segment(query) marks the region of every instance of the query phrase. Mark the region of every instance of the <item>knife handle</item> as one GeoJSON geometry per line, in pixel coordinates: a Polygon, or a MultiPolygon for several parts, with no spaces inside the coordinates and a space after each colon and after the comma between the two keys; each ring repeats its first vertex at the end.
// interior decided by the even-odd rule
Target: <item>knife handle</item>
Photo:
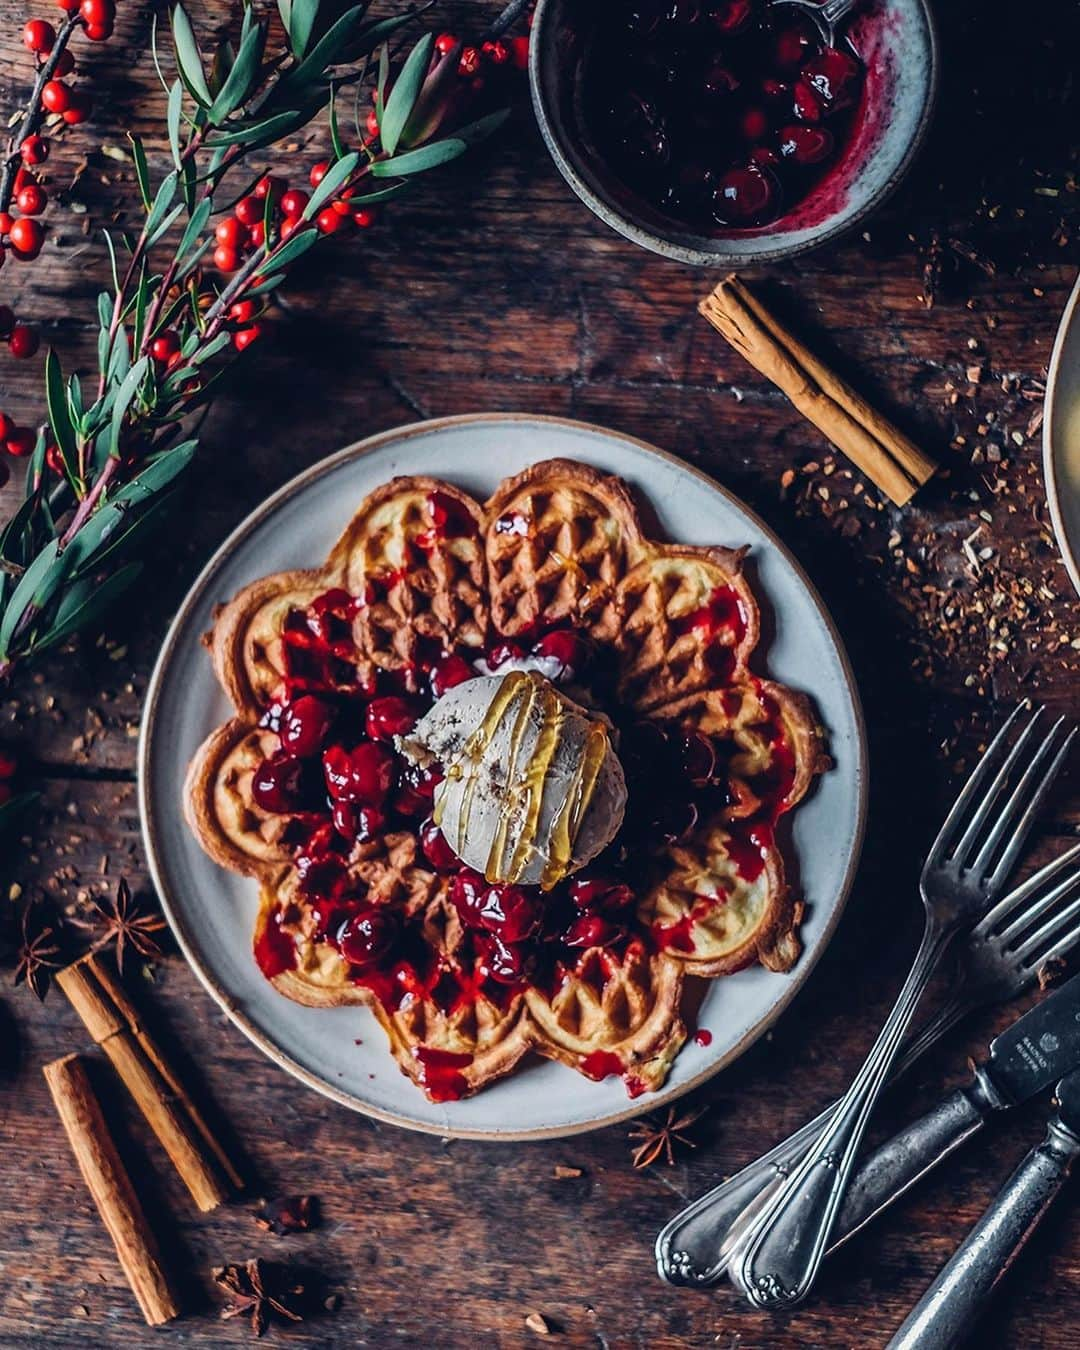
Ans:
{"type": "Polygon", "coordinates": [[[1063,1184],[1080,1150],[1080,1140],[1056,1116],[1049,1124],[1045,1140],[1030,1152],[888,1344],[887,1350],[952,1350],[962,1344],[984,1309],[985,1302],[1045,1214],[1063,1184]]]}
{"type": "Polygon", "coordinates": [[[1011,1104],[996,1090],[981,1066],[976,1068],[973,1083],[954,1091],[931,1109],[872,1151],[857,1168],[843,1202],[829,1249],[833,1251],[863,1227],[980,1129],[993,1111],[1003,1109],[1011,1104]]]}

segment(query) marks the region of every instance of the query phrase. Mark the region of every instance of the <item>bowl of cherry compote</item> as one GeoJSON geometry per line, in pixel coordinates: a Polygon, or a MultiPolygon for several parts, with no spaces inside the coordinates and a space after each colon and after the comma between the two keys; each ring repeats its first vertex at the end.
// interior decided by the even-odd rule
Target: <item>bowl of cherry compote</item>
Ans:
{"type": "Polygon", "coordinates": [[[683,262],[731,267],[793,255],[821,244],[863,218],[899,183],[926,131],[936,88],[937,44],[926,0],[868,0],[830,44],[811,20],[793,8],[760,0],[538,0],[529,59],[533,100],[546,142],[566,180],[600,218],[636,243],[683,262]]]}

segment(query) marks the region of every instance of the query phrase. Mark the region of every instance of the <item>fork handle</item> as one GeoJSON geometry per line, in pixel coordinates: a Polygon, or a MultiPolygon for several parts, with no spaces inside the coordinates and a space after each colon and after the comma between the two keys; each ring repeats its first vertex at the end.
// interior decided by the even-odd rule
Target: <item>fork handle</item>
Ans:
{"type": "Polygon", "coordinates": [[[965,1340],[985,1306],[985,1302],[1041,1220],[1067,1178],[1080,1149],[1080,1139],[1056,1117],[1050,1121],[1045,1140],[1032,1150],[940,1273],[889,1344],[886,1350],[954,1350],[965,1340]]]}

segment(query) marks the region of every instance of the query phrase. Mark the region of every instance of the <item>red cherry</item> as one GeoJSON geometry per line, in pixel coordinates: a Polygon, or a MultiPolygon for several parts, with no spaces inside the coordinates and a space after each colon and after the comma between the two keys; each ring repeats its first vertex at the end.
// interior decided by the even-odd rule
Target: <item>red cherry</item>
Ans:
{"type": "Polygon", "coordinates": [[[476,676],[476,672],[466,659],[456,653],[445,658],[432,669],[430,677],[431,691],[436,698],[440,698],[451,688],[476,676]]]}
{"type": "Polygon", "coordinates": [[[802,72],[803,77],[835,111],[850,105],[856,100],[863,70],[853,54],[833,47],[825,47],[807,62],[802,72]]]}
{"type": "Polygon", "coordinates": [[[328,206],[317,214],[315,222],[319,231],[325,234],[333,234],[339,231],[347,222],[347,217],[328,206]]]}
{"type": "Polygon", "coordinates": [[[601,947],[609,945],[624,935],[625,929],[596,914],[583,914],[570,925],[563,937],[563,941],[566,946],[579,949],[601,947]]]}
{"type": "Polygon", "coordinates": [[[298,810],[302,801],[303,763],[293,755],[277,754],[263,761],[252,778],[252,795],[257,805],[267,812],[278,814],[291,814],[298,810]]]}
{"type": "Polygon", "coordinates": [[[78,125],[87,119],[91,110],[92,102],[88,95],[79,90],[72,90],[70,105],[62,115],[64,122],[69,125],[78,125]]]}
{"type": "Polygon", "coordinates": [[[352,221],[358,228],[365,229],[369,228],[374,225],[377,219],[377,213],[371,209],[361,208],[352,213],[352,221]]]}
{"type": "Polygon", "coordinates": [[[218,245],[213,252],[213,265],[223,273],[233,273],[240,267],[240,257],[238,251],[225,245],[218,245]]]}
{"type": "Polygon", "coordinates": [[[532,963],[529,954],[522,948],[508,944],[497,937],[491,940],[490,947],[484,959],[484,966],[489,976],[497,982],[507,984],[518,984],[527,977],[532,963]]]}
{"type": "Polygon", "coordinates": [[[319,754],[335,717],[335,710],[332,705],[312,695],[304,695],[287,705],[281,716],[279,732],[282,746],[297,756],[308,757],[319,754]]]}
{"type": "Polygon", "coordinates": [[[230,216],[220,221],[215,228],[215,238],[217,243],[228,248],[238,249],[247,236],[247,230],[241,221],[234,216],[230,216]]]}
{"type": "Polygon", "coordinates": [[[459,39],[456,35],[448,32],[443,32],[435,39],[435,49],[439,54],[444,56],[448,54],[458,45],[459,39]]]}
{"type": "Polygon", "coordinates": [[[37,220],[30,217],[20,217],[13,222],[9,235],[11,245],[17,257],[23,260],[31,260],[37,257],[43,245],[44,233],[42,226],[37,220]]]}
{"type": "Polygon", "coordinates": [[[335,830],[344,838],[351,841],[365,842],[378,837],[384,832],[386,824],[386,816],[380,809],[370,806],[360,806],[355,803],[346,801],[336,801],[332,808],[332,820],[335,830]]]}
{"type": "Polygon", "coordinates": [[[59,477],[65,476],[65,468],[63,459],[58,446],[54,444],[51,444],[46,447],[45,454],[45,460],[49,469],[59,477]]]}
{"type": "Polygon", "coordinates": [[[422,849],[427,860],[437,872],[451,872],[460,866],[460,860],[433,819],[429,817],[420,827],[419,835],[422,849]]]}
{"type": "Polygon", "coordinates": [[[750,20],[752,12],[750,0],[723,0],[723,2],[713,8],[709,16],[712,23],[720,32],[731,34],[741,31],[750,20]]]}
{"type": "Polygon", "coordinates": [[[26,457],[34,450],[38,436],[35,431],[28,429],[16,429],[8,438],[5,443],[7,451],[12,457],[26,457]]]}
{"type": "Polygon", "coordinates": [[[238,330],[233,335],[233,346],[239,352],[243,351],[263,335],[264,327],[259,323],[255,323],[238,330]]]}
{"type": "Polygon", "coordinates": [[[257,305],[255,301],[249,299],[235,303],[229,308],[229,318],[237,322],[246,323],[254,317],[257,311],[257,305]]]}
{"type": "Polygon", "coordinates": [[[365,720],[366,731],[369,738],[374,741],[392,742],[395,736],[403,736],[413,729],[418,716],[417,710],[408,699],[398,696],[384,696],[371,701],[367,708],[365,720]]]}
{"type": "Polygon", "coordinates": [[[310,184],[313,188],[318,186],[329,169],[330,165],[328,160],[316,162],[309,171],[309,180],[310,184]]]}
{"type": "Polygon", "coordinates": [[[249,232],[249,241],[252,247],[257,249],[262,248],[265,242],[265,222],[261,220],[255,223],[251,228],[249,232]]]}
{"type": "Polygon", "coordinates": [[[19,359],[27,359],[33,357],[39,349],[40,341],[36,330],[26,325],[17,324],[12,329],[8,339],[9,348],[13,356],[19,359]]]}
{"type": "Polygon", "coordinates": [[[338,941],[339,948],[343,957],[353,965],[363,967],[376,964],[390,954],[398,935],[398,922],[394,913],[384,906],[366,906],[355,913],[342,928],[338,941]]]}
{"type": "Polygon", "coordinates": [[[456,909],[463,924],[467,927],[474,928],[479,927],[479,916],[482,905],[482,898],[488,888],[486,881],[480,874],[470,869],[465,868],[458,872],[451,883],[450,898],[456,909]]]}
{"type": "Polygon", "coordinates": [[[253,190],[255,196],[262,201],[269,197],[272,202],[276,202],[280,197],[286,186],[281,178],[271,175],[264,175],[256,184],[253,190]]]}
{"type": "Polygon", "coordinates": [[[774,168],[782,161],[779,153],[770,146],[757,145],[750,153],[749,159],[751,163],[762,168],[774,168]]]}
{"type": "Polygon", "coordinates": [[[0,212],[0,238],[9,235],[14,219],[10,212],[0,212]]]}
{"type": "Polygon", "coordinates": [[[369,742],[362,742],[349,753],[337,746],[330,747],[323,755],[323,765],[329,792],[334,798],[380,807],[394,785],[395,769],[395,756],[383,746],[369,742]]]}
{"type": "Polygon", "coordinates": [[[5,442],[8,438],[16,429],[15,424],[9,416],[0,411],[0,443],[5,442]]]}
{"type": "Polygon", "coordinates": [[[370,137],[377,137],[379,134],[379,123],[377,114],[373,106],[367,114],[365,125],[365,129],[370,137]]]}
{"type": "Polygon", "coordinates": [[[294,188],[287,191],[281,196],[280,205],[285,218],[295,218],[301,215],[310,198],[309,194],[303,190],[294,188]]]}
{"type": "Polygon", "coordinates": [[[731,169],[720,178],[713,200],[715,214],[722,221],[737,224],[749,223],[763,216],[774,204],[777,194],[773,181],[767,171],[755,165],[731,169]]]}
{"type": "Polygon", "coordinates": [[[510,944],[522,941],[533,935],[540,925],[542,914],[539,902],[517,886],[500,883],[489,887],[480,900],[478,915],[479,926],[510,944]]]}
{"type": "Polygon", "coordinates": [[[46,162],[49,154],[49,142],[39,135],[32,135],[23,142],[20,148],[20,155],[24,165],[33,166],[46,162]]]}
{"type": "Polygon", "coordinates": [[[824,114],[824,101],[821,96],[809,82],[801,78],[795,82],[793,93],[793,103],[795,115],[803,121],[814,124],[820,122],[824,114]]]}
{"type": "Polygon", "coordinates": [[[827,128],[795,124],[783,128],[779,134],[779,145],[780,155],[798,164],[808,166],[821,163],[832,154],[835,143],[833,135],[827,128]]]}
{"type": "Polygon", "coordinates": [[[460,53],[458,69],[459,76],[470,77],[477,75],[480,68],[480,55],[478,49],[472,46],[465,46],[460,53]]]}
{"type": "Polygon", "coordinates": [[[23,30],[23,43],[32,52],[40,54],[47,54],[52,48],[56,39],[56,32],[53,26],[45,20],[39,19],[33,19],[26,23],[23,30]]]}
{"type": "Polygon", "coordinates": [[[605,898],[613,888],[611,881],[595,878],[575,878],[570,884],[569,891],[572,902],[581,910],[599,909],[604,907],[605,898]]]}
{"type": "Polygon", "coordinates": [[[510,57],[510,51],[504,42],[500,40],[482,42],[481,51],[483,58],[493,65],[498,66],[506,64],[510,57]]]}
{"type": "Polygon", "coordinates": [[[769,130],[769,120],[762,108],[750,107],[744,111],[740,120],[740,129],[743,136],[747,141],[754,143],[764,139],[769,130]]]}
{"type": "Polygon", "coordinates": [[[97,29],[112,28],[115,21],[115,6],[112,0],[82,0],[78,11],[88,28],[97,29]]]}
{"type": "Polygon", "coordinates": [[[814,42],[814,38],[808,26],[800,24],[781,30],[776,37],[774,47],[774,59],[777,66],[787,71],[798,67],[809,53],[814,42]]]}
{"type": "Polygon", "coordinates": [[[249,228],[263,218],[263,205],[258,198],[251,194],[240,199],[234,207],[234,214],[241,223],[249,228]]]}
{"type": "Polygon", "coordinates": [[[50,112],[63,113],[70,104],[71,98],[70,90],[60,79],[51,79],[44,86],[41,93],[41,102],[50,112]]]}
{"type": "Polygon", "coordinates": [[[496,644],[485,652],[485,662],[492,671],[512,660],[520,660],[525,656],[524,648],[516,642],[507,640],[496,644]]]}
{"type": "Polygon", "coordinates": [[[84,30],[85,35],[89,41],[100,42],[109,40],[113,34],[113,25],[100,26],[94,25],[87,25],[84,30]]]}
{"type": "Polygon", "coordinates": [[[295,230],[307,223],[303,221],[298,217],[286,217],[282,222],[280,226],[279,231],[281,241],[288,239],[295,230]]]}
{"type": "Polygon", "coordinates": [[[60,9],[68,13],[74,12],[79,8],[80,0],[54,0],[60,9]]]}
{"type": "Polygon", "coordinates": [[[525,36],[519,36],[510,39],[510,45],[511,59],[516,69],[523,71],[527,70],[529,62],[529,38],[525,36]]]}
{"type": "Polygon", "coordinates": [[[179,336],[174,330],[168,329],[158,334],[150,344],[150,354],[159,361],[166,361],[180,351],[181,344],[179,336]]]}
{"type": "Polygon", "coordinates": [[[591,653],[591,648],[587,638],[572,629],[558,629],[546,635],[535,644],[532,650],[534,656],[551,659],[560,662],[561,668],[556,678],[578,675],[585,668],[591,653]]]}
{"type": "Polygon", "coordinates": [[[415,765],[408,766],[405,773],[406,786],[410,793],[424,804],[422,812],[428,810],[437,786],[444,780],[444,775],[440,767],[433,764],[422,768],[415,765]]]}
{"type": "MultiPolygon", "coordinates": [[[[75,60],[70,50],[66,48],[57,58],[54,68],[54,77],[61,78],[70,74],[75,68],[75,60]]],[[[66,0],[73,10],[78,7],[74,0],[66,0]]],[[[69,96],[73,96],[73,91],[68,89],[69,96]]]]}
{"type": "Polygon", "coordinates": [[[45,208],[47,201],[46,193],[41,187],[35,184],[28,184],[19,190],[16,196],[16,205],[22,216],[31,216],[40,214],[45,208]]]}

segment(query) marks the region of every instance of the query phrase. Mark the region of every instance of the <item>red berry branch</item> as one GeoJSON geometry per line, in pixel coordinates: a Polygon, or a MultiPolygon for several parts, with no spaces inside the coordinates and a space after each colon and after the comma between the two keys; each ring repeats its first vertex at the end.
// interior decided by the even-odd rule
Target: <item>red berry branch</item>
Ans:
{"type": "MultiPolygon", "coordinates": [[[[320,0],[279,0],[277,23],[245,8],[239,38],[205,63],[186,12],[178,3],[170,15],[177,78],[167,85],[170,170],[155,185],[141,139],[129,137],[144,219],[134,240],[106,235],[115,286],[99,296],[98,372],[88,387],[75,373],[65,378],[55,351],[45,361],[47,421],[34,432],[17,428],[0,412],[0,439],[10,454],[29,455],[25,500],[0,534],[0,683],[21,663],[93,622],[140,573],[135,547],[159,517],[196,449],[196,438],[179,439],[187,418],[210,398],[227,357],[244,351],[264,333],[270,297],[300,257],[326,237],[369,229],[381,204],[407,189],[414,176],[456,158],[502,123],[506,110],[487,111],[506,71],[521,63],[526,51],[497,37],[471,48],[449,34],[421,37],[398,66],[385,40],[418,12],[366,23],[364,2],[335,19],[320,16],[320,0]],[[306,188],[260,169],[252,181],[251,157],[294,133],[327,109],[333,154],[312,167],[306,188]],[[350,136],[338,122],[335,91],[366,82],[370,85],[371,110],[350,136]]],[[[25,38],[42,59],[26,116],[12,141],[2,178],[9,196],[22,165],[49,151],[37,128],[69,38],[80,24],[94,41],[112,32],[112,0],[82,0],[57,33],[41,20],[30,21],[25,38]]],[[[30,211],[11,222],[6,245],[20,256],[40,225],[30,211]]]]}

